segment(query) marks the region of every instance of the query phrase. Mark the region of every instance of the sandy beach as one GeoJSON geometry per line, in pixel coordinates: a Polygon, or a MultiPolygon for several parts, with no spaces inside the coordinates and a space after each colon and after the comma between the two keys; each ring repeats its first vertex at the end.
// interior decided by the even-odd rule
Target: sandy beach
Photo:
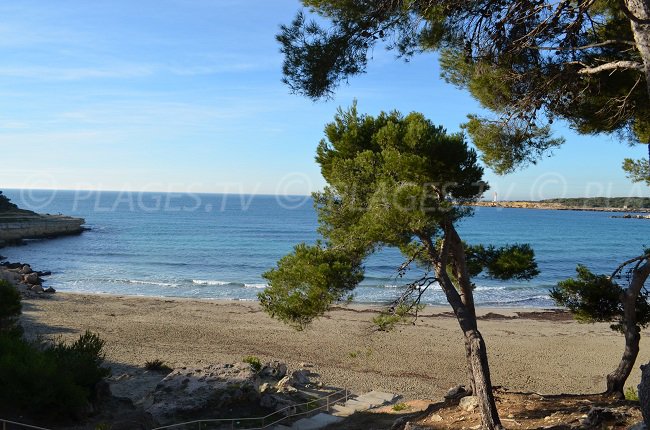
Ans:
{"type": "MultiPolygon", "coordinates": [[[[171,299],[58,293],[48,298],[27,299],[23,303],[22,324],[30,336],[74,338],[86,329],[96,332],[107,341],[107,359],[114,367],[114,374],[139,372],[147,360],[160,359],[173,366],[189,366],[238,361],[250,354],[265,360],[281,360],[292,366],[311,362],[323,382],[359,392],[376,389],[402,394],[407,399],[439,399],[448,388],[465,381],[463,338],[454,319],[447,308],[428,307],[415,325],[400,326],[390,333],[376,331],[371,320],[378,308],[356,305],[337,308],[301,333],[271,318],[254,302],[171,299]]],[[[511,389],[544,393],[590,393],[604,391],[604,376],[616,366],[621,355],[624,341],[622,336],[610,330],[607,324],[580,324],[568,319],[566,314],[532,312],[532,309],[483,309],[479,313],[485,316],[479,323],[488,347],[493,384],[511,389]]],[[[637,366],[650,361],[650,340],[647,331],[642,333],[641,350],[637,366]]],[[[636,385],[641,375],[636,368],[629,380],[629,385],[636,385]]]]}

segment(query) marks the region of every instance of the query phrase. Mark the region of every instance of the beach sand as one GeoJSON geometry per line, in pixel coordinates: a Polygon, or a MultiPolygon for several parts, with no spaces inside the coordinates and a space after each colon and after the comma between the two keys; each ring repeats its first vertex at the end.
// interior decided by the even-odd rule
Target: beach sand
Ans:
{"type": "MultiPolygon", "coordinates": [[[[324,383],[361,392],[375,389],[401,394],[407,399],[438,399],[451,387],[465,382],[465,358],[461,332],[449,308],[428,307],[415,325],[399,326],[389,333],[376,331],[371,320],[378,308],[360,305],[338,307],[300,333],[269,317],[256,302],[173,299],[58,293],[50,297],[24,300],[22,322],[28,335],[73,339],[87,329],[98,333],[107,343],[107,359],[114,367],[114,375],[141,370],[146,361],[160,359],[173,366],[200,366],[214,363],[235,362],[250,354],[264,360],[280,360],[295,368],[301,363],[311,363],[324,383]]],[[[580,324],[555,311],[542,314],[525,310],[482,308],[479,313],[488,317],[478,322],[488,348],[493,384],[513,390],[530,391],[550,394],[567,393],[592,393],[604,391],[606,374],[615,368],[623,351],[624,337],[610,330],[608,324],[580,324]]],[[[650,361],[650,332],[643,331],[638,365],[627,382],[629,386],[637,386],[640,376],[638,366],[650,361]]]]}

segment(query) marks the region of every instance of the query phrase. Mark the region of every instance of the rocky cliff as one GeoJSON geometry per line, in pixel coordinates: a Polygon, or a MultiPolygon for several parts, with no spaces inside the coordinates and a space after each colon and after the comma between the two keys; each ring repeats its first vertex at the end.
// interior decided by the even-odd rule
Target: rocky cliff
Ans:
{"type": "Polygon", "coordinates": [[[84,229],[83,225],[86,221],[81,218],[76,218],[60,215],[42,215],[28,210],[20,209],[12,203],[0,191],[0,247],[10,244],[19,243],[24,239],[46,238],[67,235],[80,234],[84,229]]]}

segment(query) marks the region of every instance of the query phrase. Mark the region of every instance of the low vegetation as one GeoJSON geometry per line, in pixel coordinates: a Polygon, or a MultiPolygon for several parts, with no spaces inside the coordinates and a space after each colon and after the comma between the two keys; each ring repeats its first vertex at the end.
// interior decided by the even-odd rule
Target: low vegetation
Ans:
{"type": "Polygon", "coordinates": [[[401,402],[399,403],[397,403],[392,406],[392,410],[396,412],[404,411],[410,409],[410,407],[408,404],[401,402]]]}
{"type": "Polygon", "coordinates": [[[110,372],[108,368],[103,367],[105,342],[89,330],[72,343],[67,343],[59,339],[52,342],[29,342],[22,337],[17,318],[20,313],[20,296],[13,285],[3,281],[0,284],[0,365],[0,387],[12,387],[0,390],[0,413],[51,421],[63,421],[82,418],[88,410],[89,404],[95,400],[95,387],[110,372]]]}
{"type": "Polygon", "coordinates": [[[1,193],[3,192],[1,190],[0,192],[0,212],[16,210],[17,208],[16,204],[11,203],[9,199],[1,193]]]}
{"type": "Polygon", "coordinates": [[[22,308],[20,294],[14,286],[5,280],[0,280],[0,334],[10,332],[16,332],[13,334],[19,334],[20,329],[17,323],[17,318],[19,317],[22,308]]]}
{"type": "Polygon", "coordinates": [[[566,206],[588,208],[601,208],[605,207],[612,208],[645,209],[650,208],[650,198],[638,197],[596,197],[592,198],[562,198],[541,200],[542,203],[556,203],[566,206]]]}
{"type": "Polygon", "coordinates": [[[625,399],[630,401],[634,401],[638,402],[639,400],[638,394],[636,390],[632,387],[628,387],[625,391],[625,399]]]}
{"type": "Polygon", "coordinates": [[[155,359],[150,361],[145,362],[145,368],[150,371],[162,373],[166,374],[171,373],[173,369],[169,366],[163,361],[159,359],[155,359]]]}
{"type": "Polygon", "coordinates": [[[254,356],[245,356],[242,361],[250,365],[253,371],[258,372],[262,369],[262,363],[260,359],[258,357],[254,356]]]}

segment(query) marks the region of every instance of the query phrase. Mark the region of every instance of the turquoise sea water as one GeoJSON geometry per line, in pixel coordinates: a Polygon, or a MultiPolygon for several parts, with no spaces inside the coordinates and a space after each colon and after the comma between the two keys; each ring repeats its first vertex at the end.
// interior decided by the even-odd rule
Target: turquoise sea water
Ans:
{"type": "MultiPolygon", "coordinates": [[[[157,296],[254,300],[265,284],[261,274],[270,268],[299,241],[316,241],[316,218],[310,198],[295,196],[255,196],[161,193],[7,190],[5,194],[20,206],[44,213],[59,213],[84,217],[90,230],[79,236],[31,241],[25,246],[5,248],[0,252],[11,261],[29,262],[36,270],[50,270],[54,273],[45,283],[63,291],[89,292],[157,296]]],[[[558,281],[573,275],[577,262],[586,265],[597,273],[610,273],[621,261],[640,254],[645,244],[650,247],[650,222],[643,220],[610,218],[611,213],[490,208],[476,208],[474,216],[461,222],[459,231],[466,242],[500,245],[508,243],[530,243],[535,250],[541,275],[530,282],[509,281],[504,283],[481,277],[476,278],[476,300],[479,305],[530,307],[552,306],[547,290],[558,281]]],[[[355,292],[357,302],[384,303],[394,298],[400,293],[396,270],[402,260],[397,250],[386,249],[366,261],[366,278],[355,292]]],[[[446,303],[439,289],[427,291],[425,302],[433,304],[446,303]]]]}

